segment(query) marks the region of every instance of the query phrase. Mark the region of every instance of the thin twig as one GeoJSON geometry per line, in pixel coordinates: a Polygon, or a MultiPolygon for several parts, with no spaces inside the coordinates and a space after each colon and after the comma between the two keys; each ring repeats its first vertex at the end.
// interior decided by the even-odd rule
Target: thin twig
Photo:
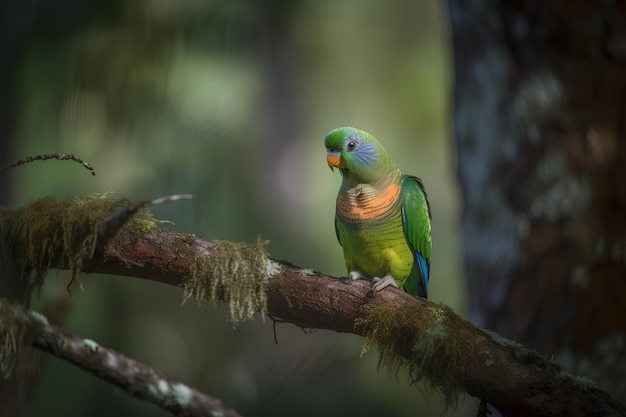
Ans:
{"type": "Polygon", "coordinates": [[[119,209],[105,221],[100,225],[98,237],[98,252],[106,246],[106,245],[119,229],[125,224],[141,209],[153,205],[155,205],[182,200],[190,200],[195,197],[191,194],[176,194],[152,199],[146,199],[130,203],[119,209]]]}
{"type": "Polygon", "coordinates": [[[149,205],[156,205],[163,204],[163,203],[176,201],[183,200],[189,200],[194,199],[194,195],[192,194],[173,194],[175,195],[171,195],[153,199],[151,200],[150,201],[149,205]]]}
{"type": "Polygon", "coordinates": [[[92,175],[96,175],[94,170],[92,166],[88,163],[77,156],[70,154],[71,155],[63,154],[56,153],[54,154],[49,154],[30,156],[16,161],[12,163],[7,164],[0,166],[0,170],[6,170],[38,160],[48,160],[52,159],[63,160],[71,160],[83,165],[86,169],[90,171],[92,175]]]}

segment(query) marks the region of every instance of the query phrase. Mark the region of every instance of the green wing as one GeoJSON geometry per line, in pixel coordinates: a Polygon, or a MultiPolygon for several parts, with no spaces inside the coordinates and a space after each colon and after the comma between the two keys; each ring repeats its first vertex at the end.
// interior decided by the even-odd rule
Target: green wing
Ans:
{"type": "Polygon", "coordinates": [[[426,194],[422,183],[419,178],[411,176],[404,176],[401,183],[402,193],[402,217],[404,233],[408,243],[414,255],[415,259],[414,265],[411,273],[404,284],[404,290],[409,293],[425,298],[427,298],[427,288],[429,279],[430,265],[431,240],[430,209],[426,194]]]}
{"type": "Polygon", "coordinates": [[[339,221],[337,217],[337,215],[335,215],[335,221],[334,223],[336,236],[340,246],[343,246],[343,244],[341,241],[341,239],[339,227],[339,221]]]}

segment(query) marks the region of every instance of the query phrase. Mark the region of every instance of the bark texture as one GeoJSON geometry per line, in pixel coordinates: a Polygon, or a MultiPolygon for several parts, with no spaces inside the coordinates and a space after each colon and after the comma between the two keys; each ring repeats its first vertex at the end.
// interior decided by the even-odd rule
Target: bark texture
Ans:
{"type": "Polygon", "coordinates": [[[458,153],[458,174],[462,187],[464,207],[462,223],[465,246],[464,254],[472,321],[552,355],[572,371],[588,375],[622,401],[626,399],[626,305],[621,298],[626,292],[626,147],[625,141],[626,91],[626,7],[620,2],[510,1],[483,0],[470,2],[449,0],[453,34],[455,70],[454,121],[458,153]]]}

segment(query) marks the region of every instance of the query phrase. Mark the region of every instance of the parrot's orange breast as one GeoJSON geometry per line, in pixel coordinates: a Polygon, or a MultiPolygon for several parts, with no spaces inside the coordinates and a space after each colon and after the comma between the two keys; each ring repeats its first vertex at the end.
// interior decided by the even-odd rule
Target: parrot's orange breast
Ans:
{"type": "Polygon", "coordinates": [[[382,190],[378,190],[365,185],[355,187],[347,191],[339,193],[337,200],[337,212],[345,219],[352,222],[357,222],[380,219],[388,216],[398,203],[401,191],[399,184],[392,183],[382,190]]]}

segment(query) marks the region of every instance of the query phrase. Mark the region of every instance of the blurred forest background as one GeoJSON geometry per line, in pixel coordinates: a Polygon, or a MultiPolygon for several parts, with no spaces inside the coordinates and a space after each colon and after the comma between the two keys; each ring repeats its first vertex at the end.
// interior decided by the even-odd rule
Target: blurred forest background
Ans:
{"type": "MultiPolygon", "coordinates": [[[[381,140],[400,169],[424,179],[433,211],[433,248],[430,298],[465,314],[465,286],[460,267],[459,204],[449,120],[451,89],[451,51],[447,10],[440,1],[401,2],[345,1],[152,0],[89,2],[73,0],[3,1],[1,17],[2,79],[2,164],[31,154],[75,153],[95,167],[95,178],[74,162],[38,162],[2,173],[1,202],[16,207],[46,195],[67,196],[112,191],[134,200],[176,193],[195,193],[195,201],[171,203],[151,210],[160,218],[172,221],[171,228],[210,239],[254,242],[258,235],[269,240],[271,256],[337,276],[347,273],[333,227],[334,204],[341,177],[327,168],[322,138],[332,128],[348,125],[367,130],[381,140]]],[[[376,371],[377,353],[371,350],[360,359],[361,341],[358,337],[317,330],[308,334],[290,324],[277,325],[278,345],[274,343],[271,321],[259,318],[233,329],[221,307],[206,314],[191,301],[181,308],[182,292],[166,286],[134,279],[91,275],[85,281],[85,289],[67,296],[68,273],[51,271],[42,295],[32,303],[69,330],[138,359],[222,400],[245,416],[295,415],[304,416],[396,416],[435,415],[440,412],[439,400],[408,384],[405,376],[376,371]]],[[[47,357],[25,415],[157,416],[166,414],[55,358],[47,357]]]]}

